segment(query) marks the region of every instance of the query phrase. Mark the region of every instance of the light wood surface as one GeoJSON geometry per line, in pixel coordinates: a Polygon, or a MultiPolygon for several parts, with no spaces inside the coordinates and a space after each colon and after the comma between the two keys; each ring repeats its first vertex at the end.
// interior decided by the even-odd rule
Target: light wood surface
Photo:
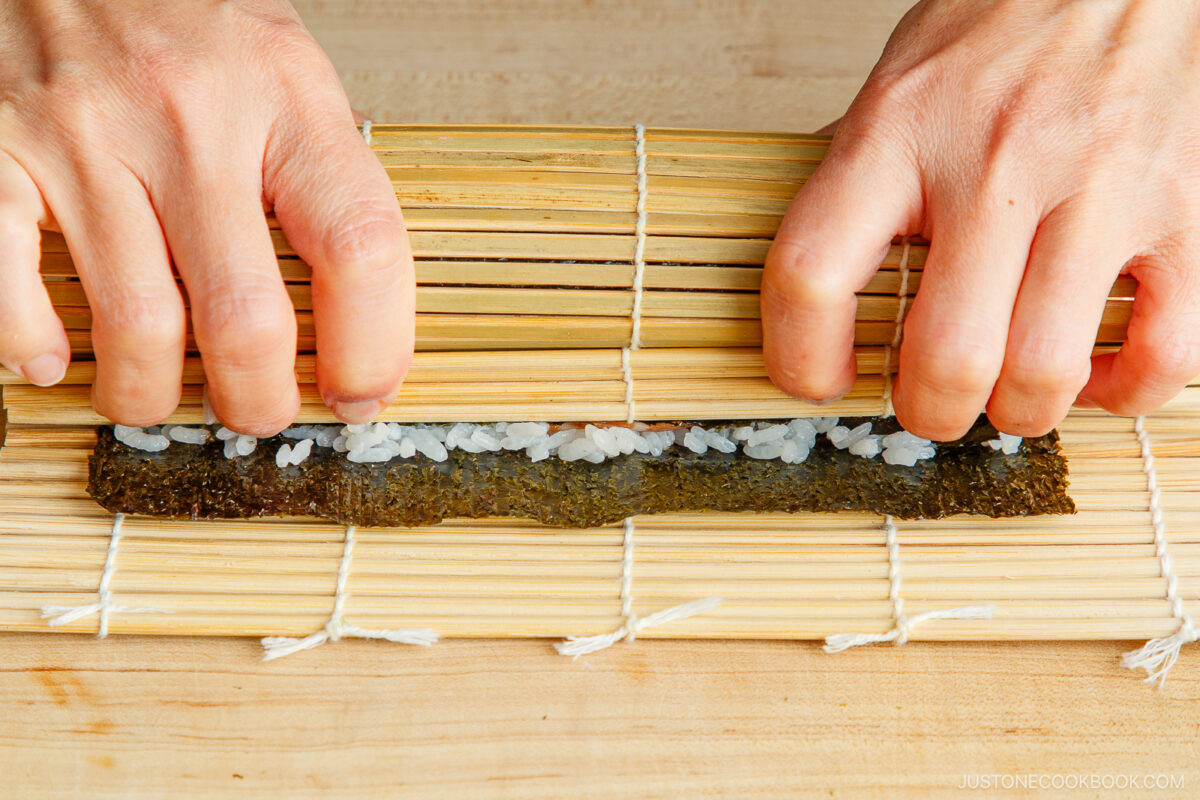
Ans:
{"type": "MultiPolygon", "coordinates": [[[[925,644],[869,648],[827,657],[813,643],[643,641],[570,662],[554,654],[546,641],[451,641],[428,650],[348,640],[262,666],[254,640],[5,634],[0,646],[0,797],[27,798],[472,798],[809,797],[866,798],[1189,797],[1200,791],[1197,755],[1200,654],[1186,649],[1163,691],[1153,691],[1116,663],[1128,642],[925,644]],[[965,775],[1168,775],[1177,788],[1149,791],[959,790],[965,775]]],[[[660,0],[510,0],[503,2],[452,0],[306,0],[297,6],[338,67],[355,105],[379,119],[406,121],[574,122],[805,130],[837,117],[856,90],[908,0],[660,0]]]]}
{"type": "Polygon", "coordinates": [[[910,0],[456,0],[302,0],[297,7],[339,71],[353,105],[374,119],[396,122],[511,122],[704,127],[729,129],[813,131],[842,115],[910,0]]]}
{"type": "Polygon", "coordinates": [[[1115,665],[1121,644],[1029,645],[905,645],[826,655],[809,643],[659,641],[621,646],[572,662],[539,641],[446,642],[427,649],[347,640],[262,666],[254,641],[118,637],[101,642],[89,637],[0,636],[1,773],[22,789],[5,797],[200,798],[247,796],[258,798],[653,798],[835,797],[839,798],[1082,797],[1189,797],[1200,783],[1195,751],[1197,672],[1184,664],[1161,692],[1149,690],[1115,665]],[[1183,789],[1142,792],[964,792],[957,787],[973,775],[1166,775],[1183,789]]]}

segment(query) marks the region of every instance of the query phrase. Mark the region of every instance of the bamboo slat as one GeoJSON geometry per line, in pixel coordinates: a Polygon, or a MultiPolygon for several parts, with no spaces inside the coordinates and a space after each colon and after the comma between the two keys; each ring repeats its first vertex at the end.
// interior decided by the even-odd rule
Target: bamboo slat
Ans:
{"type": "MultiPolygon", "coordinates": [[[[512,126],[374,125],[370,141],[403,206],[417,261],[417,350],[438,359],[477,350],[481,356],[461,363],[496,374],[501,368],[488,360],[492,351],[546,351],[545,358],[569,359],[568,349],[586,350],[573,363],[583,373],[602,366],[610,372],[591,399],[529,384],[514,401],[536,418],[625,417],[613,398],[624,398],[620,373],[610,373],[621,348],[631,345],[640,168],[645,170],[645,237],[639,345],[647,350],[664,349],[694,365],[707,361],[694,381],[720,375],[729,348],[756,348],[762,343],[757,294],[763,258],[790,199],[824,158],[827,137],[794,134],[650,129],[644,132],[644,161],[638,161],[634,128],[512,126]]],[[[916,240],[907,247],[896,241],[859,297],[856,345],[871,356],[859,364],[863,379],[853,396],[825,413],[857,414],[883,407],[882,359],[874,356],[894,338],[903,260],[909,299],[918,291],[929,247],[916,240]]],[[[751,383],[720,385],[728,404],[707,414],[696,403],[679,401],[669,385],[648,381],[676,375],[671,360],[663,359],[660,373],[642,369],[634,380],[639,413],[655,419],[715,415],[793,416],[823,412],[777,393],[758,372],[751,383]]],[[[421,387],[421,358],[389,418],[483,419],[513,412],[515,403],[495,404],[499,384],[455,380],[440,372],[437,388],[421,387]]],[[[63,320],[76,362],[67,380],[82,383],[92,356],[90,308],[63,235],[47,232],[42,240],[42,273],[53,304],[63,320]]],[[[297,311],[300,383],[311,386],[315,342],[309,267],[295,252],[273,217],[268,217],[280,270],[297,311]]],[[[1123,341],[1137,282],[1124,276],[1114,284],[1096,341],[1107,350],[1123,341]]],[[[83,395],[55,390],[36,396],[13,388],[6,404],[21,422],[47,421],[44,409],[59,403],[72,408],[83,395]]],[[[306,407],[304,419],[334,421],[318,402],[306,407]]],[[[93,421],[81,407],[62,419],[71,425],[93,421]]],[[[546,382],[574,381],[567,366],[546,382]]],[[[531,353],[520,369],[542,375],[531,353]]],[[[0,384],[21,383],[17,377],[0,369],[0,384]]],[[[195,419],[186,401],[177,420],[195,419]]],[[[184,380],[195,383],[195,361],[184,380]]]]}
{"type": "MultiPolygon", "coordinates": [[[[991,620],[929,620],[911,633],[914,639],[1139,639],[1172,634],[1178,624],[1169,607],[1154,542],[1144,464],[1132,421],[1080,410],[1060,428],[1080,513],[1070,516],[993,519],[969,517],[897,522],[906,613],[983,604],[995,607],[991,620]]],[[[820,638],[835,633],[880,633],[893,625],[883,521],[873,514],[691,514],[635,517],[632,597],[639,616],[707,595],[723,597],[719,609],[638,634],[650,637],[820,638]]],[[[347,585],[346,620],[370,628],[431,628],[446,636],[557,636],[598,634],[621,627],[620,588],[624,537],[620,526],[565,531],[518,520],[451,520],[433,527],[360,529],[347,585]]],[[[108,629],[115,633],[304,636],[328,622],[345,533],[341,526],[313,519],[174,521],[127,518],[110,587],[119,605],[158,608],[170,613],[109,615],[108,629]]],[[[95,435],[89,426],[13,423],[0,462],[0,492],[0,630],[47,630],[41,607],[93,603],[112,531],[112,517],[85,495],[86,459],[95,435]]],[[[1189,614],[1200,614],[1200,425],[1192,417],[1168,413],[1148,418],[1178,590],[1189,614]]],[[[92,615],[53,630],[94,632],[98,620],[92,615]]]]}
{"type": "MultiPolygon", "coordinates": [[[[628,410],[622,352],[631,342],[638,194],[634,132],[624,128],[375,125],[371,142],[405,210],[417,259],[418,352],[402,394],[381,418],[400,421],[623,420],[628,410]]],[[[781,214],[824,155],[826,139],[811,136],[660,129],[646,131],[645,255],[640,348],[628,351],[629,377],[639,420],[879,414],[904,265],[909,297],[918,291],[929,247],[895,242],[860,295],[856,337],[860,381],[839,403],[812,407],[773,388],[762,367],[757,300],[761,263],[781,214]]],[[[994,607],[992,619],[930,619],[910,632],[911,639],[1142,639],[1177,631],[1155,538],[1143,451],[1131,420],[1076,410],[1061,428],[1078,515],[995,520],[970,517],[896,522],[906,614],[977,604],[994,607]]],[[[873,514],[693,514],[637,517],[633,522],[630,597],[638,617],[708,595],[724,598],[716,610],[639,632],[639,637],[821,638],[834,633],[883,633],[894,625],[884,520],[873,514]]],[[[359,529],[346,585],[344,619],[365,628],[430,628],[445,636],[563,636],[607,633],[620,628],[626,535],[620,526],[563,531],[520,520],[449,520],[435,527],[359,529]]],[[[42,274],[77,356],[60,386],[39,390],[0,370],[8,428],[0,459],[0,630],[95,632],[95,614],[49,629],[41,608],[93,604],[112,538],[113,518],[86,495],[87,460],[100,420],[87,402],[93,370],[88,302],[61,234],[44,236],[42,274]]],[[[114,604],[165,612],[108,614],[113,633],[306,636],[329,622],[346,530],[322,520],[290,518],[198,522],[127,518],[109,584],[114,604]]],[[[1198,380],[1146,423],[1182,611],[1200,611],[1200,384],[1198,380]]],[[[298,311],[303,422],[332,421],[314,389],[311,272],[269,217],[281,276],[298,311]]],[[[1137,282],[1123,276],[1112,288],[1096,352],[1110,352],[1122,342],[1137,282]]],[[[193,349],[185,365],[183,400],[172,422],[198,423],[204,372],[193,349]]]]}

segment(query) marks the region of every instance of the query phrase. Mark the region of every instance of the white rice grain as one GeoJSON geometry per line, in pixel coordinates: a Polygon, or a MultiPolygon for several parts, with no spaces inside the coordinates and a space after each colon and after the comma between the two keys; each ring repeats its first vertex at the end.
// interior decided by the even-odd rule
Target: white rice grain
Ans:
{"type": "Polygon", "coordinates": [[[246,456],[250,454],[255,450],[257,443],[257,438],[249,435],[239,435],[235,442],[235,452],[240,456],[246,456]]]}
{"type": "Polygon", "coordinates": [[[180,443],[196,445],[202,445],[208,442],[211,437],[210,433],[204,428],[195,428],[179,425],[170,427],[169,438],[180,443]]]}
{"type": "Polygon", "coordinates": [[[411,437],[405,435],[397,444],[400,457],[406,459],[412,458],[416,452],[415,444],[411,437]]]}
{"type": "Polygon", "coordinates": [[[708,447],[704,434],[704,429],[698,426],[694,426],[686,432],[683,443],[684,447],[696,454],[702,454],[707,453],[708,447]]]}
{"type": "Polygon", "coordinates": [[[705,444],[719,451],[727,454],[736,452],[737,448],[737,444],[732,440],[722,433],[717,431],[707,430],[703,433],[705,444]]]}
{"type": "Polygon", "coordinates": [[[297,466],[308,458],[314,443],[314,438],[299,440],[291,449],[289,464],[293,466],[297,466]]]}
{"type": "Polygon", "coordinates": [[[148,452],[158,452],[167,449],[171,441],[160,434],[150,433],[140,428],[121,425],[114,425],[114,438],[132,448],[148,452]]]}
{"type": "Polygon", "coordinates": [[[347,454],[347,459],[352,462],[357,463],[379,463],[389,461],[393,454],[391,450],[385,446],[379,446],[371,447],[358,451],[352,451],[347,454]]]}
{"type": "Polygon", "coordinates": [[[782,454],[783,450],[783,442],[755,445],[746,445],[743,451],[746,455],[752,458],[762,460],[770,460],[779,458],[782,454]]]}
{"type": "Polygon", "coordinates": [[[877,435],[868,435],[854,442],[847,448],[850,453],[857,456],[865,458],[873,458],[879,455],[882,450],[881,437],[877,435]]]}
{"type": "Polygon", "coordinates": [[[780,460],[788,464],[794,464],[801,463],[806,460],[811,450],[810,446],[799,439],[795,438],[789,438],[781,444],[780,460]]]}
{"type": "Polygon", "coordinates": [[[798,418],[788,422],[788,427],[791,432],[791,436],[806,447],[811,449],[815,444],[818,432],[812,421],[804,418],[798,418]]]}
{"type": "Polygon", "coordinates": [[[818,433],[825,434],[829,433],[839,422],[839,417],[816,417],[811,420],[814,428],[818,433]]]}
{"type": "Polygon", "coordinates": [[[425,427],[412,428],[409,435],[417,452],[430,459],[437,462],[445,462],[448,457],[448,450],[432,431],[425,427]]]}
{"type": "Polygon", "coordinates": [[[280,435],[285,438],[295,440],[302,440],[316,437],[321,429],[317,426],[307,425],[293,426],[282,431],[280,435]]]}
{"type": "Polygon", "coordinates": [[[558,448],[557,456],[562,460],[568,462],[584,459],[591,460],[597,455],[603,458],[603,453],[595,442],[585,437],[580,437],[567,442],[558,448]]]}
{"type": "Polygon", "coordinates": [[[501,450],[501,439],[496,434],[485,426],[480,426],[473,431],[470,438],[472,442],[476,444],[486,451],[495,452],[501,450]]]}
{"type": "Polygon", "coordinates": [[[538,462],[547,459],[550,455],[550,451],[544,439],[529,446],[526,450],[526,456],[533,462],[538,462]]]}
{"type": "Polygon", "coordinates": [[[548,434],[549,428],[549,424],[544,422],[520,422],[507,424],[503,431],[507,437],[524,437],[548,434]]]}
{"type": "Polygon", "coordinates": [[[469,452],[482,452],[482,447],[461,447],[460,443],[464,441],[469,441],[474,431],[475,426],[469,423],[464,423],[460,422],[455,424],[446,432],[444,442],[447,450],[463,449],[469,452]]]}
{"type": "Polygon", "coordinates": [[[315,436],[315,445],[323,447],[332,447],[334,443],[339,437],[339,433],[337,428],[333,426],[320,426],[315,436]]]}
{"type": "Polygon", "coordinates": [[[746,440],[746,444],[751,447],[767,444],[778,443],[782,442],[784,436],[790,432],[786,425],[778,424],[774,424],[755,431],[746,440]]]}
{"type": "Polygon", "coordinates": [[[608,457],[614,457],[620,454],[620,448],[617,443],[615,436],[607,430],[590,424],[585,429],[585,436],[594,443],[601,453],[608,457]]]}

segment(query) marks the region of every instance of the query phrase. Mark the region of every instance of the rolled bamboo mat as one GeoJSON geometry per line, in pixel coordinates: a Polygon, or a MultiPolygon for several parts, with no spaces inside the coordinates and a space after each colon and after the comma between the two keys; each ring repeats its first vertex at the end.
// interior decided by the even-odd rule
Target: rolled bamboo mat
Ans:
{"type": "MultiPolygon", "coordinates": [[[[632,398],[641,419],[797,416],[807,414],[871,414],[885,410],[884,347],[892,341],[901,309],[918,289],[928,247],[923,241],[896,242],[860,296],[856,334],[862,376],[854,392],[834,406],[815,407],[788,397],[774,387],[760,367],[758,290],[762,263],[777,226],[792,197],[823,158],[829,138],[811,135],[635,128],[409,125],[374,125],[368,133],[372,148],[391,178],[410,229],[417,269],[417,356],[412,377],[385,419],[486,421],[515,416],[552,420],[621,419],[628,415],[621,349],[633,348],[632,398]]],[[[77,362],[60,388],[34,391],[13,374],[0,370],[10,420],[24,424],[98,422],[88,407],[86,386],[91,377],[90,309],[61,234],[47,233],[42,244],[44,281],[66,327],[77,362]]],[[[310,271],[270,219],[279,266],[296,308],[301,354],[314,353],[310,271]]],[[[1105,351],[1123,341],[1136,282],[1122,277],[1113,287],[1096,344],[1105,351]]],[[[297,366],[304,399],[301,421],[334,421],[313,388],[312,359],[302,357],[297,366]]],[[[188,365],[189,390],[173,422],[197,422],[202,374],[197,361],[188,365]]]]}
{"type": "MultiPolygon", "coordinates": [[[[637,636],[818,639],[837,634],[897,635],[899,616],[923,620],[899,633],[909,639],[1178,639],[1200,604],[1200,381],[1143,423],[1088,411],[1075,411],[1061,429],[1077,516],[893,522],[872,514],[678,514],[634,517],[624,525],[568,531],[515,520],[456,520],[425,528],[348,529],[308,518],[196,522],[124,518],[120,524],[86,495],[86,463],[100,419],[90,410],[90,313],[61,238],[45,236],[42,274],[71,336],[76,358],[60,386],[39,390],[0,370],[9,431],[0,455],[0,630],[307,637],[323,630],[333,617],[366,631],[431,630],[442,636],[623,636],[630,621],[713,597],[721,605],[637,631],[637,636]],[[52,615],[78,608],[73,620],[51,628],[52,615]],[[988,615],[953,616],[963,609],[987,608],[988,615]]],[[[855,391],[833,406],[811,406],[776,391],[761,366],[757,297],[760,269],[772,233],[793,194],[821,160],[827,140],[810,136],[666,130],[375,125],[371,142],[402,200],[417,255],[418,352],[403,392],[383,420],[621,420],[635,407],[638,420],[881,414],[897,316],[919,286],[927,246],[896,241],[860,298],[856,339],[860,376],[855,391]]],[[[300,318],[301,422],[331,420],[315,392],[309,269],[274,230],[279,264],[300,318]]],[[[1113,287],[1096,349],[1109,352],[1122,341],[1135,283],[1123,277],[1113,287]]],[[[186,364],[184,400],[172,421],[199,422],[203,372],[194,352],[186,364]]]]}

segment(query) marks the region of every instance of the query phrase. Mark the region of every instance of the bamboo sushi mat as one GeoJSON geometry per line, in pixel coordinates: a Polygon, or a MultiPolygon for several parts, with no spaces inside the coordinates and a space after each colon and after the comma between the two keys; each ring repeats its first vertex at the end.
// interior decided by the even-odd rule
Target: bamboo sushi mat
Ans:
{"type": "MultiPolygon", "coordinates": [[[[871,514],[664,514],[588,530],[559,529],[511,520],[447,521],[432,527],[354,529],[307,518],[184,522],[113,516],[87,497],[87,460],[100,422],[86,401],[92,373],[87,308],[61,238],[46,236],[43,272],[78,359],[58,388],[36,389],[2,374],[8,436],[0,453],[0,630],[281,637],[284,651],[350,635],[427,645],[437,637],[594,637],[570,653],[643,637],[834,639],[842,644],[923,639],[1156,639],[1153,665],[1169,667],[1178,646],[1196,638],[1190,621],[1200,604],[1200,384],[1141,421],[1076,410],[1060,428],[1078,515],[1001,519],[894,520],[871,514]]],[[[782,395],[765,379],[758,350],[757,274],[771,234],[790,197],[822,156],[825,140],[783,135],[638,130],[637,142],[623,129],[376,127],[373,144],[404,203],[418,259],[418,352],[406,391],[382,419],[442,421],[516,418],[620,420],[636,399],[639,420],[882,413],[895,323],[918,282],[925,246],[898,243],[859,300],[860,385],[836,407],[814,407],[782,395]],[[642,307],[642,341],[631,318],[642,307]]],[[[276,234],[280,265],[301,317],[301,352],[312,348],[306,267],[276,234]]],[[[1097,346],[1121,342],[1132,289],[1117,282],[1097,346]]],[[[201,371],[194,357],[186,365],[184,402],[171,421],[199,423],[201,371]]],[[[312,389],[312,356],[302,354],[296,369],[306,396],[300,421],[332,421],[312,389]]]]}

